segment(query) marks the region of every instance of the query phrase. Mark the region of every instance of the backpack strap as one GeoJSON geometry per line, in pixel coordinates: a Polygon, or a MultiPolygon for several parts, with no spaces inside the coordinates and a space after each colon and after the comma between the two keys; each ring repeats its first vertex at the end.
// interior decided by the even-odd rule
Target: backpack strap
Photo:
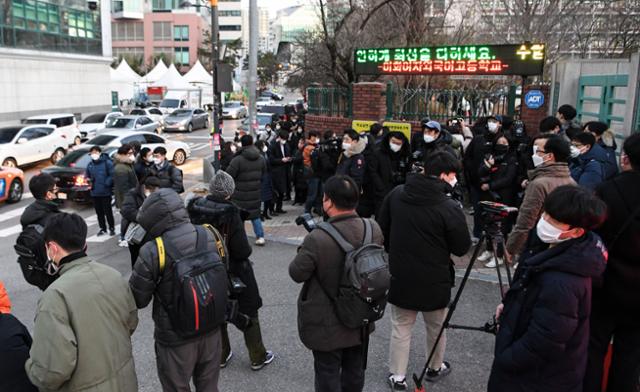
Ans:
{"type": "MultiPolygon", "coordinates": [[[[164,241],[161,235],[155,239],[158,250],[159,266],[161,274],[164,270],[166,265],[166,255],[168,254],[174,262],[177,262],[182,254],[173,244],[171,241],[164,241]]],[[[203,228],[199,226],[195,226],[197,238],[196,243],[196,251],[203,251],[206,247],[207,240],[206,235],[202,232],[203,228]]]]}
{"type": "Polygon", "coordinates": [[[166,259],[166,255],[165,250],[164,243],[161,236],[155,238],[156,245],[157,245],[159,261],[159,268],[161,275],[163,272],[165,267],[166,259]]]}
{"type": "Polygon", "coordinates": [[[363,219],[363,220],[365,227],[365,235],[363,245],[371,244],[372,240],[372,227],[371,223],[369,219],[363,219]]]}
{"type": "Polygon", "coordinates": [[[220,257],[225,265],[228,266],[229,257],[225,242],[223,237],[220,233],[215,227],[210,224],[203,224],[202,226],[206,229],[213,235],[217,250],[220,257]]]}
{"type": "Polygon", "coordinates": [[[318,226],[318,228],[326,232],[331,237],[335,240],[345,253],[351,252],[355,249],[330,222],[321,222],[318,226]]]}

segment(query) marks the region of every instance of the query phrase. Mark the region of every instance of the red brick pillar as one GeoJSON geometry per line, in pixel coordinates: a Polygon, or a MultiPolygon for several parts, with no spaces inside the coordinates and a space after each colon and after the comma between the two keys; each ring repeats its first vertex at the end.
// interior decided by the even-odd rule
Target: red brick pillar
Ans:
{"type": "Polygon", "coordinates": [[[364,83],[357,83],[352,85],[352,113],[353,120],[363,120],[380,121],[384,119],[386,115],[386,101],[385,92],[386,88],[385,84],[379,83],[373,83],[368,82],[364,83]]]}
{"type": "Polygon", "coordinates": [[[548,111],[550,103],[550,85],[526,85],[522,94],[522,108],[521,119],[525,124],[527,132],[531,137],[539,133],[539,124],[544,118],[548,116],[548,111]],[[525,99],[526,94],[532,90],[540,90],[544,95],[544,103],[539,109],[531,109],[526,106],[525,99]]]}

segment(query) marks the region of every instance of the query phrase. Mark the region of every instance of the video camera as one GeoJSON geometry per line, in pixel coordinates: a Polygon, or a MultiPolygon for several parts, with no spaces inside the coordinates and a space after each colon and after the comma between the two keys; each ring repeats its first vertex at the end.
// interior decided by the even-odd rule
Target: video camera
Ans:
{"type": "Polygon", "coordinates": [[[296,225],[300,226],[301,225],[309,232],[310,232],[317,228],[317,224],[313,217],[310,213],[304,213],[296,218],[295,221],[296,225]]]}
{"type": "Polygon", "coordinates": [[[335,137],[336,138],[332,138],[325,140],[324,140],[318,144],[318,147],[319,151],[329,153],[336,152],[340,152],[341,150],[341,141],[339,138],[335,137]]]}
{"type": "Polygon", "coordinates": [[[511,214],[518,211],[517,208],[508,206],[504,204],[495,202],[487,201],[479,201],[481,219],[486,223],[495,222],[500,222],[507,218],[511,214]]]}

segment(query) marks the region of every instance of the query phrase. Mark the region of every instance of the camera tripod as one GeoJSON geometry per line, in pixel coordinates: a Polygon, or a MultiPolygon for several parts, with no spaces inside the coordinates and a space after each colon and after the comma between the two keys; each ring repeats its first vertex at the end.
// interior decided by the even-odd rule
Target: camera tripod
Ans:
{"type": "MultiPolygon", "coordinates": [[[[486,212],[481,213],[485,224],[485,229],[474,249],[472,257],[452,302],[449,304],[447,313],[445,319],[434,343],[430,349],[429,355],[424,367],[419,376],[414,373],[413,378],[415,385],[415,392],[425,392],[423,381],[432,358],[446,328],[454,329],[469,330],[484,332],[495,335],[497,332],[497,321],[493,315],[492,320],[479,327],[450,324],[451,320],[481,249],[485,242],[491,244],[492,250],[492,255],[495,260],[495,267],[498,279],[501,298],[503,299],[506,291],[503,285],[501,267],[498,261],[498,256],[504,258],[504,252],[505,246],[504,237],[502,233],[502,220],[491,216],[486,212]]],[[[508,284],[511,285],[511,274],[509,266],[505,259],[504,266],[508,284]]]]}

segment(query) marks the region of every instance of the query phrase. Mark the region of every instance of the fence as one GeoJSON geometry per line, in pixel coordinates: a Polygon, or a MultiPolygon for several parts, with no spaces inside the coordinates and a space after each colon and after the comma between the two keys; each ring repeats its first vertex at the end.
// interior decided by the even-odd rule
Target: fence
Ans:
{"type": "Polygon", "coordinates": [[[308,113],[315,115],[319,115],[345,117],[350,117],[352,112],[352,93],[351,88],[344,88],[332,87],[324,88],[314,87],[307,89],[308,107],[308,113]]]}
{"type": "Polygon", "coordinates": [[[387,84],[387,119],[392,119],[408,121],[416,121],[425,117],[442,122],[453,117],[463,117],[470,123],[481,117],[491,115],[507,115],[511,116],[515,115],[518,95],[518,86],[513,86],[500,88],[493,91],[479,90],[417,89],[407,89],[395,87],[391,84],[387,84]]]}

